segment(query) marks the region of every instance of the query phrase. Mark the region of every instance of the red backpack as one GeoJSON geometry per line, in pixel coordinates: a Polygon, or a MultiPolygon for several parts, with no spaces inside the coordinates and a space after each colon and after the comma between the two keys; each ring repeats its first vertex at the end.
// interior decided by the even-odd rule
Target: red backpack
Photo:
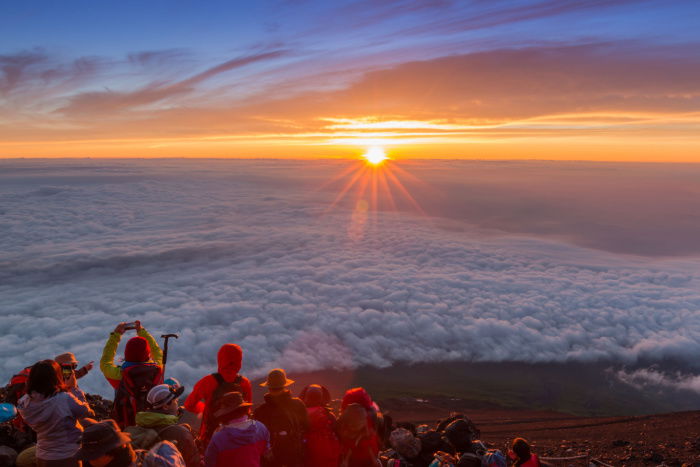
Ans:
{"type": "Polygon", "coordinates": [[[127,426],[135,426],[135,416],[137,412],[147,409],[147,395],[151,388],[159,384],[163,384],[163,373],[162,369],[159,365],[152,363],[140,363],[126,368],[122,368],[122,377],[118,388],[115,393],[115,398],[111,416],[123,430],[127,426]]]}
{"type": "Polygon", "coordinates": [[[336,422],[335,418],[326,407],[313,407],[307,409],[309,420],[309,428],[306,434],[306,442],[305,444],[307,465],[320,466],[318,467],[331,466],[338,466],[340,461],[340,442],[335,430],[336,428],[336,422]]]}
{"type": "MultiPolygon", "coordinates": [[[[26,367],[18,373],[12,376],[9,383],[5,388],[6,394],[5,401],[16,406],[20,398],[26,394],[26,385],[31,368],[32,367],[26,367]]],[[[19,413],[11,422],[15,428],[21,431],[28,431],[29,429],[19,413]]]]}

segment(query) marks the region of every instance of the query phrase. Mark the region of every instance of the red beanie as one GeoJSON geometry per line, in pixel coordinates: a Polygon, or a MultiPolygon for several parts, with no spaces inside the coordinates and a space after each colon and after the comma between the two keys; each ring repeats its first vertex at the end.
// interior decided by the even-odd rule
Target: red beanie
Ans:
{"type": "Polygon", "coordinates": [[[125,361],[130,362],[145,362],[150,360],[150,347],[147,340],[143,337],[137,336],[130,339],[127,343],[125,349],[125,361]]]}

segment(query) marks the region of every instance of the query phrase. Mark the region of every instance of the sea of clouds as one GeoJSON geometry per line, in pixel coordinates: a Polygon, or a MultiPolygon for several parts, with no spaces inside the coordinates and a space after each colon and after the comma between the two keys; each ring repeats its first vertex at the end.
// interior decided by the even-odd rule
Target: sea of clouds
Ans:
{"type": "MultiPolygon", "coordinates": [[[[401,201],[400,189],[393,192],[397,208],[373,211],[370,197],[338,196],[345,179],[326,184],[347,167],[349,162],[170,160],[95,161],[91,160],[0,160],[0,381],[37,360],[72,350],[81,362],[99,361],[102,346],[117,322],[139,320],[155,335],[173,331],[181,337],[172,343],[167,372],[189,386],[214,368],[217,349],[225,342],[239,343],[245,351],[244,369],[247,376],[258,376],[279,365],[293,372],[370,365],[382,367],[397,362],[490,361],[554,362],[611,360],[626,364],[673,359],[697,369],[700,352],[700,260],[697,255],[699,215],[693,208],[700,186],[697,167],[629,166],[544,163],[442,162],[403,164],[400,178],[417,203],[401,201]]],[[[80,381],[84,389],[109,395],[108,385],[97,371],[80,381]]],[[[693,373],[661,380],[697,389],[693,373]]],[[[618,374],[634,384],[658,377],[649,372],[618,374]]]]}

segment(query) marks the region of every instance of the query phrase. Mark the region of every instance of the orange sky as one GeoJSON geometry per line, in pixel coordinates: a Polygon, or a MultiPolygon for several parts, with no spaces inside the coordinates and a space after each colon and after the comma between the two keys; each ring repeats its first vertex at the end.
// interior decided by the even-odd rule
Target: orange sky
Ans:
{"type": "Polygon", "coordinates": [[[370,146],[383,146],[391,158],[527,159],[700,162],[700,62],[694,44],[658,45],[632,42],[573,41],[569,44],[534,44],[517,48],[512,45],[459,53],[423,53],[427,58],[357,57],[337,61],[273,45],[237,53],[225,60],[203,62],[178,49],[128,55],[128,60],[86,55],[73,61],[44,49],[32,49],[0,56],[0,157],[210,157],[335,158],[358,157],[370,146]]]}

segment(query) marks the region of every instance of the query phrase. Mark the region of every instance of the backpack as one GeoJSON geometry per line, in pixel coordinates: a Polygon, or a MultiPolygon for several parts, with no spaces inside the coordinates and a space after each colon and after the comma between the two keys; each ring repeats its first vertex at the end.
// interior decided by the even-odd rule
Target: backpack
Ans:
{"type": "Polygon", "coordinates": [[[5,388],[6,395],[5,397],[5,401],[16,406],[19,400],[26,392],[26,383],[32,367],[26,367],[18,373],[12,376],[5,388]]]}
{"type": "MultiPolygon", "coordinates": [[[[269,418],[266,425],[270,434],[270,442],[274,458],[277,463],[283,460],[299,460],[303,459],[304,451],[304,442],[302,430],[296,417],[284,406],[276,405],[276,411],[269,418]]],[[[274,463],[271,465],[278,465],[274,463]]]]}
{"type": "Polygon", "coordinates": [[[239,392],[243,393],[241,385],[242,379],[242,375],[237,375],[235,379],[231,382],[226,382],[221,374],[219,372],[211,374],[216,380],[218,384],[206,406],[202,418],[206,428],[202,441],[205,447],[208,442],[219,425],[218,424],[214,416],[218,405],[218,402],[224,394],[231,392],[239,392]]]}
{"type": "Polygon", "coordinates": [[[421,448],[420,457],[425,461],[429,461],[433,459],[435,453],[439,451],[444,452],[451,452],[452,448],[442,436],[441,433],[434,430],[430,430],[417,436],[421,441],[421,448]]]}
{"type": "Polygon", "coordinates": [[[490,449],[485,452],[482,457],[482,467],[507,467],[507,461],[505,455],[499,450],[490,449]]]}
{"type": "Polygon", "coordinates": [[[482,460],[481,456],[473,453],[467,452],[462,455],[457,462],[456,467],[482,467],[482,460]]]}
{"type": "Polygon", "coordinates": [[[140,449],[136,451],[137,458],[136,465],[139,467],[186,467],[185,462],[177,448],[174,444],[168,441],[160,441],[148,450],[140,449]]]}
{"type": "MultiPolygon", "coordinates": [[[[9,382],[5,387],[5,402],[10,403],[16,406],[20,398],[26,394],[26,385],[31,368],[31,366],[23,369],[18,373],[12,376],[9,382]]],[[[24,432],[31,431],[31,430],[26,424],[19,413],[11,422],[14,427],[19,430],[24,432]]]]}
{"type": "Polygon", "coordinates": [[[155,364],[147,363],[130,366],[122,369],[122,378],[118,388],[115,393],[115,398],[111,416],[118,424],[123,429],[127,426],[135,425],[135,416],[137,412],[145,410],[147,406],[146,396],[152,387],[163,383],[163,375],[162,368],[155,364]]]}

